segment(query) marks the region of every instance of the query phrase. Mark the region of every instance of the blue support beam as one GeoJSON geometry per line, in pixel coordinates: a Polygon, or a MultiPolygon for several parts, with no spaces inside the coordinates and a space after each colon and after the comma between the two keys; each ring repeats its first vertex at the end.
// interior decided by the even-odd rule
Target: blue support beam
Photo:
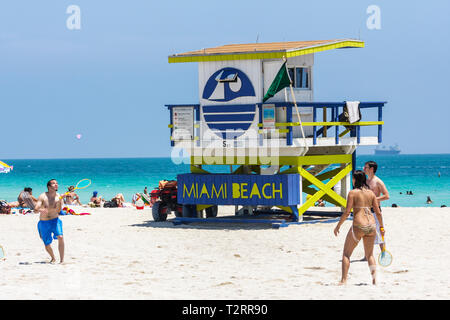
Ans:
{"type": "MultiPolygon", "coordinates": [[[[317,130],[316,126],[313,126],[313,145],[316,145],[317,139],[317,130]]],[[[317,122],[317,115],[316,108],[314,108],[313,111],[313,122],[317,122]]]]}
{"type": "Polygon", "coordinates": [[[360,126],[358,126],[360,125],[356,126],[357,143],[360,144],[360,126]]]}
{"type": "Polygon", "coordinates": [[[293,218],[293,222],[298,222],[299,220],[299,214],[297,206],[290,206],[291,210],[292,210],[293,218]]]}
{"type": "MultiPolygon", "coordinates": [[[[173,108],[169,107],[170,119],[170,126],[171,124],[170,132],[170,136],[172,139],[173,134],[173,120],[172,109],[173,108]]],[[[172,147],[176,144],[173,142],[175,141],[171,140],[171,142],[170,142],[172,147]]]]}
{"type": "MultiPolygon", "coordinates": [[[[333,111],[333,116],[332,121],[337,122],[338,122],[339,114],[339,107],[337,106],[332,109],[333,111]]],[[[339,143],[339,126],[335,126],[335,144],[338,145],[339,143]]]]}
{"type": "MultiPolygon", "coordinates": [[[[194,106],[195,116],[196,123],[199,127],[200,125],[200,107],[201,106],[198,105],[194,106]]],[[[198,140],[196,142],[197,147],[201,146],[200,145],[200,127],[196,128],[194,128],[195,136],[199,137],[198,138],[198,140]]]]}
{"type": "Polygon", "coordinates": [[[356,149],[352,154],[352,176],[355,171],[356,169],[356,149]]]}
{"type": "MultiPolygon", "coordinates": [[[[286,136],[287,141],[287,145],[292,145],[293,141],[293,130],[292,126],[289,126],[288,128],[288,132],[286,136]]],[[[292,122],[292,106],[288,106],[286,110],[286,119],[288,123],[292,122]]]]}
{"type": "MultiPolygon", "coordinates": [[[[259,124],[263,125],[263,112],[262,108],[263,109],[262,105],[258,105],[259,117],[259,124]]],[[[259,145],[261,146],[263,145],[264,135],[265,134],[260,134],[259,137],[260,137],[259,141],[259,145]]],[[[263,128],[262,126],[261,128],[263,128]]]]}
{"type": "MultiPolygon", "coordinates": [[[[382,125],[378,125],[378,143],[381,143],[382,141],[382,125]]],[[[382,105],[378,107],[378,121],[382,121],[382,107],[383,107],[382,105]]]]}

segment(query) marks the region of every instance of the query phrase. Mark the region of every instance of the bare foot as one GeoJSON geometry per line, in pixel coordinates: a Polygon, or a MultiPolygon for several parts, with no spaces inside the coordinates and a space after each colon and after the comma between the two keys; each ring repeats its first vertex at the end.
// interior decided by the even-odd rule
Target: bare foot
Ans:
{"type": "Polygon", "coordinates": [[[341,286],[346,285],[347,280],[346,282],[346,280],[341,280],[338,284],[338,286],[341,286]]]}
{"type": "Polygon", "coordinates": [[[52,258],[49,263],[51,264],[55,264],[56,261],[57,260],[52,258]]]}

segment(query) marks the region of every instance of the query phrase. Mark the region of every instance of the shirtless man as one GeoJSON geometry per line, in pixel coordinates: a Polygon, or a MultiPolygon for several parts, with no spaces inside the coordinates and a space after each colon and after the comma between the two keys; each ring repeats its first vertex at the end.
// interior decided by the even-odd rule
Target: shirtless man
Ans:
{"type": "Polygon", "coordinates": [[[58,248],[60,256],[60,263],[64,263],[64,245],[62,223],[58,216],[63,206],[63,198],[57,193],[58,189],[58,184],[56,180],[52,178],[47,184],[48,192],[42,193],[39,197],[36,205],[36,209],[40,214],[40,220],[38,224],[38,228],[39,234],[44,243],[46,251],[47,251],[51,258],[50,264],[56,261],[51,245],[53,239],[58,240],[58,248]]]}
{"type": "MultiPolygon", "coordinates": [[[[363,171],[368,176],[367,183],[369,187],[375,194],[381,211],[381,206],[379,202],[384,201],[389,199],[389,194],[385,185],[383,181],[375,175],[377,168],[377,163],[373,161],[369,161],[365,163],[363,171]]],[[[379,244],[382,251],[384,248],[384,243],[380,236],[380,229],[378,220],[372,208],[372,214],[374,215],[377,226],[378,231],[375,240],[375,244],[379,244]]]]}

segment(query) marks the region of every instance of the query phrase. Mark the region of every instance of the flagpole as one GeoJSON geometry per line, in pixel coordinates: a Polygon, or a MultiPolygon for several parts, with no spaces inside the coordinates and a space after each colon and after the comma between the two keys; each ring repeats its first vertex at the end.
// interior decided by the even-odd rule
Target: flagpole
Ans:
{"type": "MultiPolygon", "coordinates": [[[[287,69],[287,65],[285,65],[288,76],[290,80],[290,90],[291,94],[294,104],[297,115],[299,122],[302,135],[304,140],[305,146],[308,152],[309,149],[307,145],[306,136],[305,136],[300,115],[296,101],[292,85],[292,79],[290,79],[289,71],[287,69]]],[[[283,59],[286,63],[287,60],[283,55],[283,59]]]]}

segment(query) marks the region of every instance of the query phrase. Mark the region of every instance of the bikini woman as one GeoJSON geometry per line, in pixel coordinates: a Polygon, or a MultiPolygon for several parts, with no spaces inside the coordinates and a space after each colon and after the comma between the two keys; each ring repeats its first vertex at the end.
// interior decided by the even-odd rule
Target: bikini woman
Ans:
{"type": "Polygon", "coordinates": [[[349,192],[347,200],[347,207],[336,227],[333,232],[337,237],[341,226],[346,220],[353,208],[353,223],[348,232],[344,245],[342,263],[342,276],[340,284],[345,284],[347,280],[348,272],[350,265],[350,257],[353,251],[361,239],[363,240],[365,254],[372,277],[372,283],[376,285],[376,262],[373,256],[374,242],[376,234],[376,223],[374,217],[371,212],[371,207],[374,210],[380,224],[381,233],[384,235],[384,228],[381,214],[376,196],[369,188],[366,182],[366,177],[363,171],[358,170],[353,173],[353,181],[354,189],[349,192]]]}

